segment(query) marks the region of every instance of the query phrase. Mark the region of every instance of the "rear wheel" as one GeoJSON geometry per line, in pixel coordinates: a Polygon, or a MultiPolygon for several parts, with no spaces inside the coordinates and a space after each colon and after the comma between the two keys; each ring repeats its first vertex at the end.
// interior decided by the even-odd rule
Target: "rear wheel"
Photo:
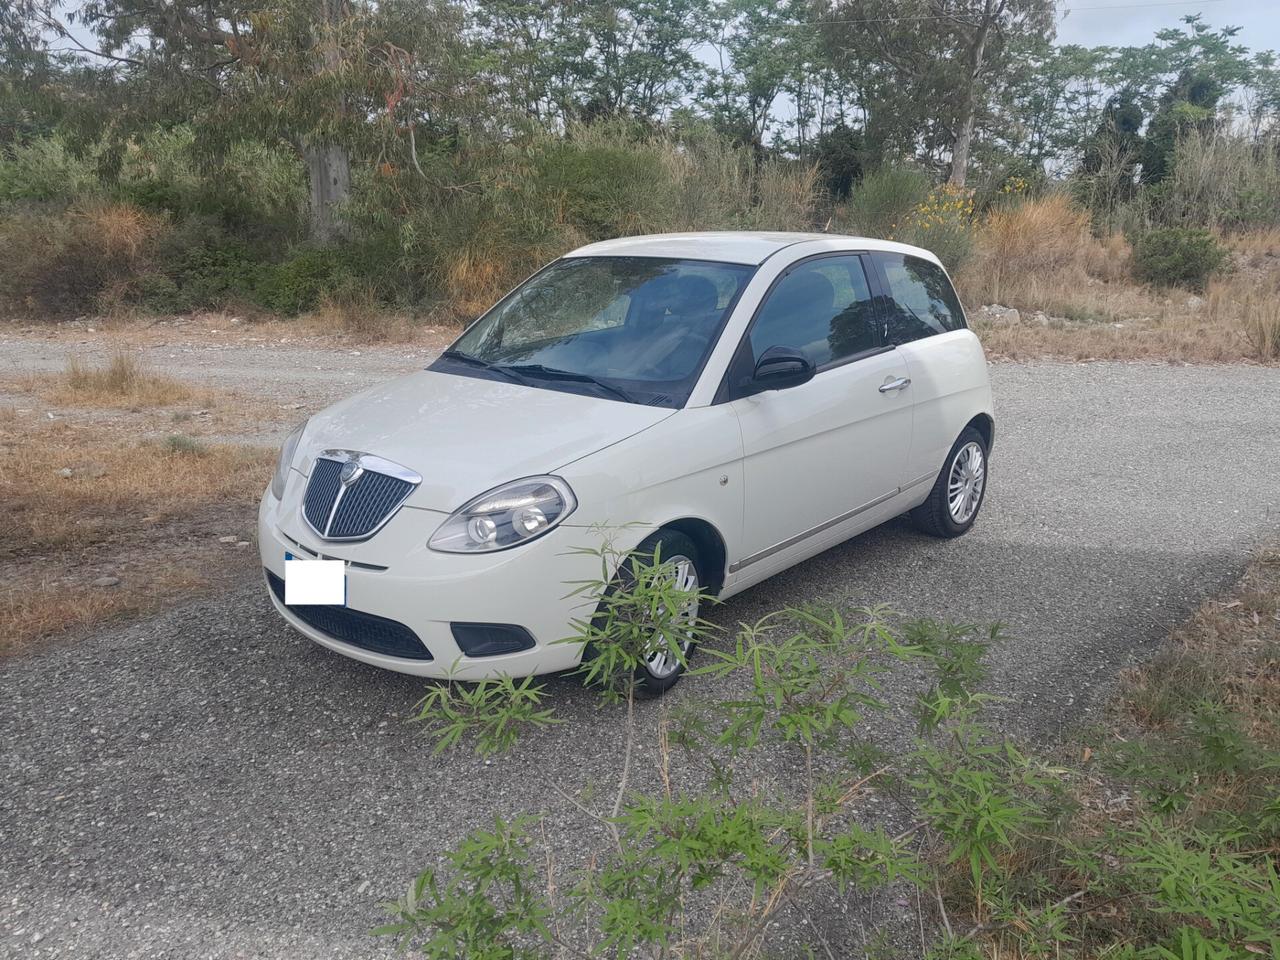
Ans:
{"type": "Polygon", "coordinates": [[[927,500],[912,511],[912,517],[923,531],[938,537],[950,538],[960,536],[969,530],[976,520],[985,496],[987,476],[987,448],[985,439],[977,429],[968,426],[954,444],[927,500]]]}

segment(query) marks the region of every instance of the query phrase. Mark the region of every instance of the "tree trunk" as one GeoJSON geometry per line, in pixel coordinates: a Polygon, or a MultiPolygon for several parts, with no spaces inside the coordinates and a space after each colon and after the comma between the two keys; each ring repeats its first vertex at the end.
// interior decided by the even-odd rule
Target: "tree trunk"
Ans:
{"type": "Polygon", "coordinates": [[[984,65],[985,49],[995,17],[999,16],[1000,8],[996,8],[993,0],[986,0],[977,31],[969,48],[967,85],[958,120],[950,170],[949,183],[954,186],[965,187],[976,114],[977,88],[980,75],[984,65]]]}
{"type": "Polygon", "coordinates": [[[331,143],[304,147],[303,153],[310,186],[310,236],[313,242],[322,245],[330,245],[342,236],[343,224],[340,215],[340,207],[348,198],[350,191],[350,161],[346,148],[338,144],[331,143]]]}
{"type": "MultiPolygon", "coordinates": [[[[344,230],[339,209],[350,195],[350,159],[346,146],[333,141],[305,144],[302,151],[310,186],[310,238],[317,244],[328,245],[340,238],[344,230]]],[[[336,74],[341,69],[342,57],[337,31],[348,12],[346,0],[319,0],[320,25],[319,54],[316,66],[318,74],[336,74]]],[[[340,94],[333,107],[339,118],[346,113],[347,104],[340,94]]]]}

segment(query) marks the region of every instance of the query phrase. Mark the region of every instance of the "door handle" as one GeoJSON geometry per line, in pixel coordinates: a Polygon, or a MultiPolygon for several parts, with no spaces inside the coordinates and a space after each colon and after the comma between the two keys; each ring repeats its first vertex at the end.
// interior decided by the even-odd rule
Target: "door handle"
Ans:
{"type": "Polygon", "coordinates": [[[887,393],[903,389],[909,386],[911,382],[910,378],[904,377],[900,377],[895,379],[887,381],[878,388],[880,393],[887,393]]]}

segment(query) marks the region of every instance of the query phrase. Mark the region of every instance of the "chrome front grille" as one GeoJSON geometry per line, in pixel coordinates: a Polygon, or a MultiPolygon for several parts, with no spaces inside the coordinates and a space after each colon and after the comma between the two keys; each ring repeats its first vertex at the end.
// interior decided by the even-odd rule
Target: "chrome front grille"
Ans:
{"type": "Polygon", "coordinates": [[[421,476],[399,465],[375,456],[347,450],[326,450],[315,460],[303,502],[303,516],[312,529],[327,540],[366,540],[386,523],[421,480],[421,476]]]}

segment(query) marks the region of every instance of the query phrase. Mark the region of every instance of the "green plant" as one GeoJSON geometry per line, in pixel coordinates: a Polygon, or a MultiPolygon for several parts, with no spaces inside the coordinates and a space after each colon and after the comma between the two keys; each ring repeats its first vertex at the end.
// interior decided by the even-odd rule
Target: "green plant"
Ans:
{"type": "MultiPolygon", "coordinates": [[[[550,784],[593,825],[603,828],[613,843],[573,870],[558,864],[527,824],[479,831],[451,853],[448,875],[425,871],[392,910],[394,922],[381,930],[433,957],[522,957],[567,952],[617,957],[754,956],[769,939],[786,909],[822,888],[866,890],[897,882],[926,883],[916,852],[917,827],[895,834],[862,823],[856,808],[876,787],[890,788],[895,760],[870,751],[861,730],[870,714],[882,711],[878,678],[898,662],[918,661],[930,668],[930,687],[974,708],[981,701],[962,690],[966,678],[978,679],[984,642],[970,629],[920,623],[910,627],[911,642],[901,641],[881,608],[847,615],[825,608],[785,610],[741,629],[728,649],[704,648],[707,663],[693,672],[708,682],[719,679],[742,692],[731,698],[687,706],[671,724],[660,718],[658,762],[663,786],[657,793],[633,793],[635,739],[634,678],[637,665],[652,652],[655,637],[691,632],[700,642],[712,640],[705,624],[678,617],[691,595],[676,586],[661,556],[624,557],[607,544],[583,551],[600,559],[600,578],[573,586],[598,612],[579,621],[573,638],[588,654],[580,676],[607,701],[627,703],[625,740],[619,749],[616,790],[571,792],[572,784],[550,784]],[[772,785],[737,783],[730,761],[767,746],[776,764],[798,764],[801,773],[772,785]],[[563,896],[544,898],[531,892],[548,884],[535,865],[545,862],[563,896]],[[675,750],[693,767],[680,777],[674,770],[675,750]],[[689,908],[708,899],[721,905],[709,914],[689,908]],[[508,908],[523,904],[519,920],[508,908]]],[[[439,749],[456,747],[469,737],[481,752],[512,747],[517,733],[551,723],[540,689],[527,682],[497,681],[456,691],[435,687],[420,706],[419,719],[433,726],[439,749]]],[[[683,657],[682,644],[671,644],[670,654],[683,657]]]]}
{"type": "Polygon", "coordinates": [[[483,756],[509,751],[523,731],[548,727],[559,722],[553,715],[553,708],[543,706],[545,689],[530,676],[518,681],[505,677],[497,680],[485,680],[474,684],[448,683],[433,686],[417,705],[417,712],[412,719],[422,725],[425,731],[434,737],[436,754],[456,746],[467,734],[474,737],[476,751],[483,756]]]}
{"type": "Polygon", "coordinates": [[[903,228],[915,210],[928,201],[933,185],[928,175],[917,167],[899,166],[885,166],[865,176],[853,190],[849,200],[836,214],[835,220],[842,231],[861,234],[871,237],[888,237],[903,228]]]}
{"type": "Polygon", "coordinates": [[[1182,286],[1197,290],[1203,290],[1209,278],[1229,263],[1229,254],[1226,248],[1206,230],[1195,228],[1170,227],[1150,231],[1142,235],[1134,245],[1132,264],[1136,279],[1161,287],[1182,286]]]}
{"type": "Polygon", "coordinates": [[[325,294],[333,292],[341,285],[343,272],[333,250],[310,249],[302,251],[279,264],[265,269],[256,284],[255,293],[258,300],[268,309],[287,315],[294,315],[314,308],[325,294]]]}
{"type": "Polygon", "coordinates": [[[163,447],[166,452],[180,456],[189,457],[202,457],[208,453],[208,448],[198,440],[184,434],[171,434],[164,440],[163,447]]]}

